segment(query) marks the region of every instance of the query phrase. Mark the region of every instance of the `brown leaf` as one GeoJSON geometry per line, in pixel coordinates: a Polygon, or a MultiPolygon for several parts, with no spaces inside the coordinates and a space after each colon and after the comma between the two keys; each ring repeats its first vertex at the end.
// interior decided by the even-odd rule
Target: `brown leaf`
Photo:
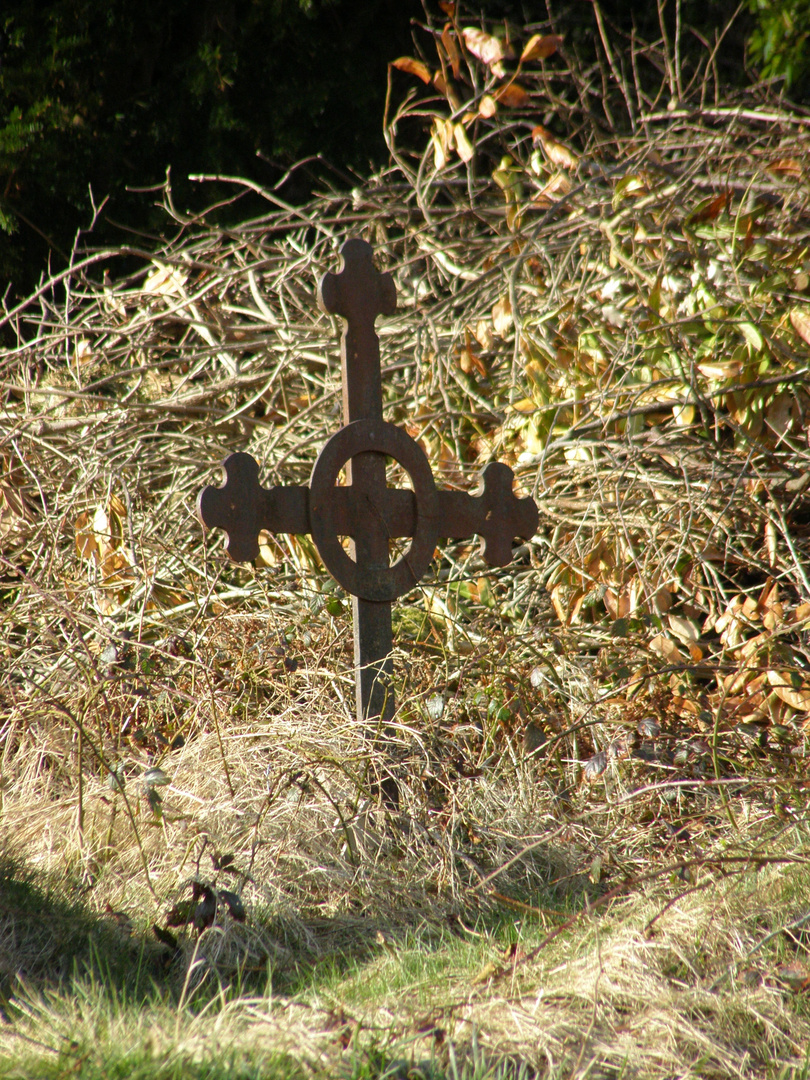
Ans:
{"type": "Polygon", "coordinates": [[[785,671],[781,672],[770,668],[768,672],[768,681],[777,697],[790,707],[797,711],[804,712],[810,712],[810,686],[803,682],[798,674],[785,671]]]}
{"type": "Polygon", "coordinates": [[[474,27],[465,27],[462,32],[466,47],[476,58],[489,65],[497,63],[506,57],[506,53],[502,44],[498,39],[489,34],[474,27]]]}
{"type": "Polygon", "coordinates": [[[414,75],[428,85],[432,80],[432,76],[430,71],[422,61],[407,56],[398,58],[392,62],[392,66],[404,72],[414,75]]]}
{"type": "Polygon", "coordinates": [[[194,898],[188,898],[178,903],[167,913],[165,921],[167,927],[177,927],[182,926],[190,922],[193,916],[194,908],[196,902],[194,898]]]}
{"type": "Polygon", "coordinates": [[[525,105],[529,100],[529,92],[520,84],[514,81],[505,85],[497,90],[494,96],[497,102],[507,107],[519,107],[525,105]]]}
{"type": "Polygon", "coordinates": [[[650,641],[649,646],[652,651],[669,663],[679,663],[683,661],[684,657],[677,645],[669,638],[663,634],[658,634],[650,641]]]}
{"type": "Polygon", "coordinates": [[[23,495],[10,484],[0,482],[0,540],[18,530],[24,522],[31,520],[23,495]]]}
{"type": "Polygon", "coordinates": [[[570,179],[566,173],[560,172],[554,174],[545,186],[531,199],[532,205],[545,210],[570,193],[572,186],[570,179]]]}
{"type": "Polygon", "coordinates": [[[460,55],[455,34],[449,22],[444,28],[441,37],[441,41],[446,51],[451,64],[454,79],[458,79],[460,72],[460,55]]]}
{"type": "Polygon", "coordinates": [[[481,377],[486,377],[487,371],[486,367],[478,354],[478,349],[474,338],[469,329],[465,327],[465,346],[459,351],[458,360],[459,366],[464,373],[470,375],[474,370],[478,372],[481,377]]]}
{"type": "Polygon", "coordinates": [[[173,950],[178,949],[178,939],[169,930],[162,928],[157,924],[153,924],[152,929],[157,939],[164,945],[173,950]]]}
{"type": "Polygon", "coordinates": [[[562,143],[557,140],[555,136],[542,125],[537,125],[532,130],[532,140],[535,147],[540,146],[551,163],[561,168],[568,169],[576,169],[579,160],[577,155],[562,143]]]}
{"type": "Polygon", "coordinates": [[[90,520],[89,512],[82,512],[76,518],[74,523],[76,554],[81,559],[98,559],[98,546],[90,520]]]}
{"type": "Polygon", "coordinates": [[[700,205],[695,211],[688,215],[688,221],[691,223],[697,223],[706,221],[715,220],[722,212],[727,211],[731,201],[731,192],[727,191],[700,205]]]}
{"type": "Polygon", "coordinates": [[[793,158],[780,158],[771,162],[766,166],[766,170],[777,176],[784,177],[800,181],[802,174],[800,162],[793,158]]]}
{"type": "Polygon", "coordinates": [[[444,95],[451,107],[454,113],[461,109],[462,103],[452,79],[446,79],[440,70],[437,70],[433,77],[433,83],[439,92],[444,95]]]}
{"type": "Polygon", "coordinates": [[[767,407],[765,413],[765,421],[772,431],[781,439],[793,429],[795,404],[792,393],[783,392],[775,395],[767,407]]]}
{"type": "Polygon", "coordinates": [[[799,992],[805,990],[810,984],[810,969],[806,964],[797,961],[782,965],[776,968],[775,974],[778,980],[789,988],[792,992],[799,992]]]}
{"type": "Polygon", "coordinates": [[[219,890],[219,897],[223,902],[227,908],[229,913],[234,920],[238,922],[244,922],[246,918],[246,912],[242,900],[236,893],[226,890],[219,890]]]}
{"type": "Polygon", "coordinates": [[[529,40],[523,50],[520,60],[521,64],[534,59],[544,59],[552,55],[559,48],[563,41],[563,36],[552,34],[547,35],[535,34],[529,40]]]}
{"type": "Polygon", "coordinates": [[[608,754],[606,750],[601,750],[596,753],[586,761],[583,770],[583,777],[587,782],[597,778],[605,772],[608,760],[608,754]]]}

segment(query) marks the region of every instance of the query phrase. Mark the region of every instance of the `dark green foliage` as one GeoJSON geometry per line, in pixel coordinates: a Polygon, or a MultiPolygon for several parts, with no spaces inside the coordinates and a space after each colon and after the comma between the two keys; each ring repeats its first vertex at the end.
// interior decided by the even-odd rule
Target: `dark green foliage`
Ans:
{"type": "Polygon", "coordinates": [[[803,97],[810,88],[810,0],[749,0],[749,6],[755,17],[755,27],[748,42],[750,59],[761,78],[784,78],[785,86],[796,99],[803,97]]]}
{"type": "MultiPolygon", "coordinates": [[[[126,188],[160,184],[170,166],[177,208],[194,206],[195,191],[185,178],[192,172],[236,174],[270,186],[300,157],[318,153],[345,168],[367,169],[370,160],[382,161],[385,150],[381,129],[388,60],[410,46],[410,18],[422,11],[416,0],[368,0],[361,5],[345,0],[199,0],[11,0],[0,15],[0,279],[13,278],[15,291],[31,286],[51,253],[65,258],[77,229],[91,220],[90,187],[96,204],[111,196],[103,216],[148,230],[159,217],[150,214],[149,199],[127,193],[126,188]]],[[[102,219],[96,234],[102,241],[113,237],[102,219]]],[[[308,194],[313,178],[304,175],[297,194],[308,194]]]]}

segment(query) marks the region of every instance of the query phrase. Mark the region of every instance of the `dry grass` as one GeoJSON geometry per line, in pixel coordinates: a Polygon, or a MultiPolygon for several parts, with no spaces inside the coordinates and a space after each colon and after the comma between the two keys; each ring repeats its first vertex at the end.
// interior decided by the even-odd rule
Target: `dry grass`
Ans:
{"type": "Polygon", "coordinates": [[[399,153],[395,130],[420,103],[406,102],[389,131],[398,165],[349,194],[327,191],[299,210],[274,205],[267,216],[227,228],[178,214],[164,190],[171,241],[87,255],[4,317],[0,408],[0,793],[5,843],[24,865],[6,874],[0,923],[0,990],[24,1011],[0,1038],[14,1056],[24,1036],[58,1049],[70,1030],[96,1049],[120,1045],[98,990],[66,1000],[64,956],[95,964],[74,930],[145,971],[176,996],[139,1017],[116,1005],[132,1045],[172,1047],[180,1067],[228,1041],[242,1053],[293,1055],[280,1069],[379,1075],[345,1055],[382,1047],[473,1077],[513,1062],[546,1076],[802,1076],[809,1043],[804,932],[781,932],[804,912],[808,674],[809,277],[808,119],[778,102],[715,102],[658,114],[639,94],[635,133],[622,137],[587,111],[587,76],[573,65],[522,79],[532,95],[550,94],[577,138],[578,166],[531,162],[530,106],[478,123],[476,170],[399,153]],[[319,447],[340,423],[336,323],[316,310],[315,287],[346,235],[366,236],[398,285],[399,313],[381,326],[386,416],[423,442],[440,483],[469,490],[487,460],[506,460],[541,506],[541,531],[503,572],[486,569],[473,544],[451,544],[397,614],[395,763],[403,802],[395,814],[373,798],[375,742],[354,720],[350,615],[306,537],[269,538],[257,568],[228,565],[218,536],[204,537],[194,515],[195,497],[227,450],[248,449],[260,461],[264,483],[304,484],[319,447]],[[191,880],[240,894],[249,917],[239,924],[220,906],[216,925],[198,935],[167,914],[188,900],[191,880]],[[507,149],[518,191],[490,175],[507,149]],[[268,969],[281,999],[254,996],[268,969]],[[212,1004],[197,1015],[183,1010],[209,992],[212,1004]]]}

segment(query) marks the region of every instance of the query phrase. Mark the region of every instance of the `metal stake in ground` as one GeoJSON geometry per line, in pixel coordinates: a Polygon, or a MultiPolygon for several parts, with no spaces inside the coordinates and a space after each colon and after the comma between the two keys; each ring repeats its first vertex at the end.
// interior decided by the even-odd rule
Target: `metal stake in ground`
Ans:
{"type": "Polygon", "coordinates": [[[492,462],[482,471],[483,488],[478,495],[436,489],[426,454],[405,431],[383,421],[379,342],[373,326],[378,315],[392,315],[397,305],[392,277],[375,271],[370,244],[354,238],[342,246],[343,270],[338,274],[326,273],[319,287],[319,301],[323,309],[347,320],[341,342],[344,426],[328,440],[315,463],[308,487],[260,487],[258,463],[247,453],[232,453],[223,464],[225,486],[204,488],[198,499],[198,514],[204,526],[222,528],[228,534],[227,551],[235,561],[252,561],[259,555],[258,532],[311,534],[327,570],[353,597],[357,714],[360,721],[390,721],[395,705],[391,684],[392,602],[412,589],[428,570],[438,539],[463,539],[478,533],[483,539],[483,556],[490,565],[505,566],[511,559],[513,537],[529,540],[537,530],[538,512],[532,498],[517,498],[512,491],[513,473],[507,465],[492,462]],[[387,457],[395,459],[410,477],[414,490],[387,488],[385,470],[387,457]],[[411,536],[409,550],[389,566],[389,541],[411,536]],[[344,466],[348,484],[335,484],[344,466]],[[345,552],[340,537],[350,537],[350,553],[345,552]]]}

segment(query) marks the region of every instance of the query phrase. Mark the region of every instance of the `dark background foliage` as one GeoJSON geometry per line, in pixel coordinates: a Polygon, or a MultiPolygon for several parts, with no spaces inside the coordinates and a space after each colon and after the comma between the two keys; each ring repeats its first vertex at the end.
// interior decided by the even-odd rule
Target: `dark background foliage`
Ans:
{"type": "MultiPolygon", "coordinates": [[[[303,7],[295,0],[99,0],[24,0],[4,6],[0,100],[0,209],[2,276],[26,288],[44,267],[48,254],[63,259],[77,228],[91,220],[90,186],[96,203],[110,195],[103,217],[142,230],[152,225],[145,196],[127,195],[126,188],[160,183],[170,165],[177,208],[193,206],[195,192],[185,179],[189,173],[208,172],[243,175],[270,186],[299,158],[316,153],[342,167],[364,170],[384,154],[381,124],[386,86],[386,63],[410,44],[410,19],[422,10],[413,0],[326,0],[303,7]]],[[[283,193],[285,198],[299,196],[309,180],[307,174],[283,193]]],[[[101,223],[97,235],[103,238],[110,230],[101,223]]]]}
{"type": "MultiPolygon", "coordinates": [[[[94,228],[93,243],[124,242],[126,232],[154,234],[167,220],[155,208],[156,198],[127,190],[161,184],[169,167],[177,209],[202,208],[200,188],[187,180],[190,173],[241,175],[269,188],[298,160],[314,154],[321,158],[295,171],[279,192],[290,202],[306,197],[319,176],[342,186],[387,158],[381,127],[388,61],[413,50],[413,21],[424,22],[427,9],[440,27],[445,16],[432,0],[425,7],[417,0],[139,0],[13,0],[4,4],[0,22],[0,281],[18,295],[31,288],[45,269],[64,265],[78,228],[88,226],[96,206],[107,200],[94,228]]],[[[805,92],[809,67],[806,51],[810,0],[750,0],[717,54],[722,77],[737,86],[757,73],[781,79],[796,96],[805,92]]],[[[596,37],[592,0],[479,1],[459,13],[464,23],[476,22],[476,11],[520,25],[552,20],[570,48],[586,58],[594,52],[596,37]]],[[[631,34],[650,41],[661,36],[657,5],[604,0],[602,9],[619,55],[629,50],[631,34]]],[[[729,16],[726,0],[682,0],[683,57],[715,40],[729,16]]],[[[675,32],[675,5],[670,1],[664,11],[670,34],[675,32]]],[[[251,213],[250,202],[241,201],[237,212],[242,219],[251,213]]],[[[425,31],[415,30],[417,42],[430,45],[425,31]]]]}

